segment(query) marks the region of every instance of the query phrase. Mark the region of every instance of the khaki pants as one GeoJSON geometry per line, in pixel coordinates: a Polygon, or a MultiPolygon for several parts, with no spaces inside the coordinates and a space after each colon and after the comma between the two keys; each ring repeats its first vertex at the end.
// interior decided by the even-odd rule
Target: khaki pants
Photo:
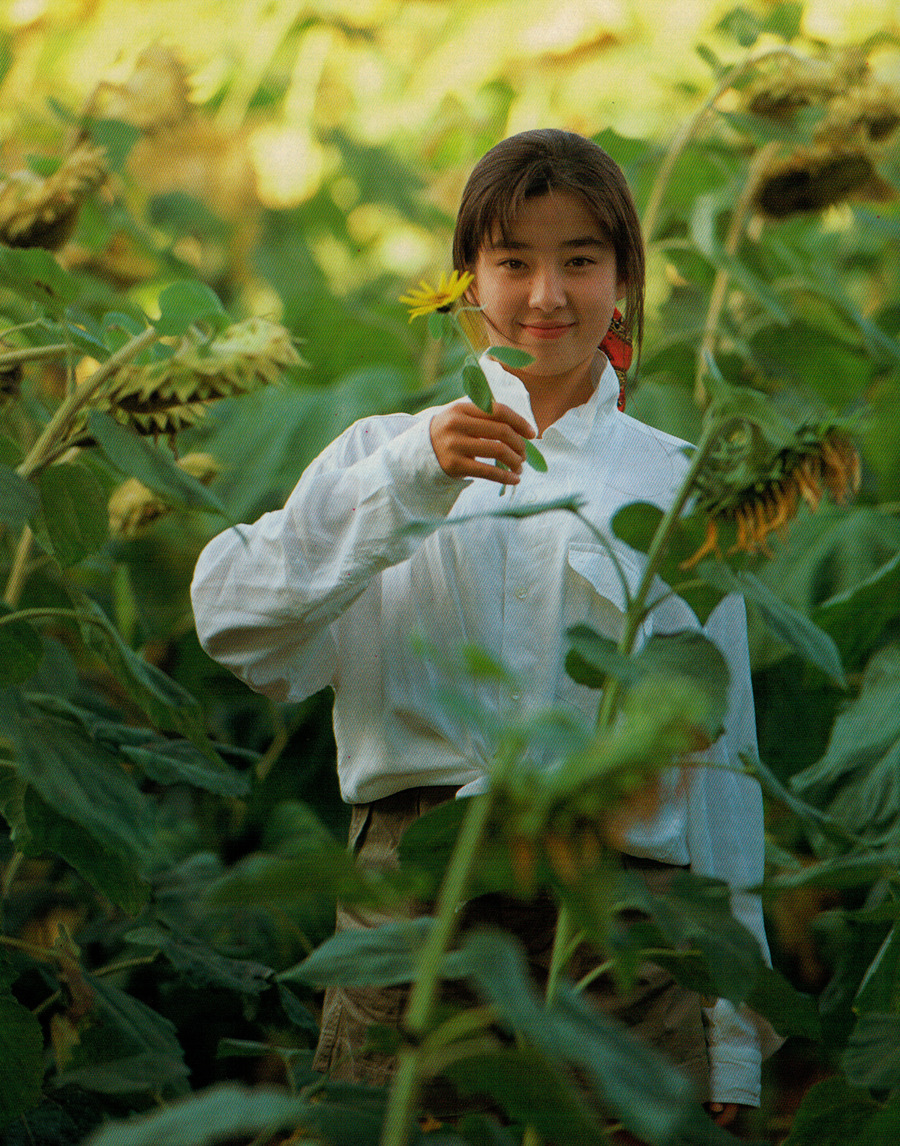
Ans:
{"type": "MultiPolygon", "coordinates": [[[[608,975],[596,978],[585,993],[604,1014],[625,1023],[632,1031],[679,1066],[694,1083],[699,1101],[708,1096],[709,1068],[701,1004],[698,994],[680,986],[665,970],[649,962],[641,967],[634,988],[625,996],[618,995],[608,975]]],[[[410,991],[406,985],[391,987],[330,987],[325,994],[320,1038],[314,1068],[342,1081],[384,1085],[390,1082],[395,1066],[395,1057],[365,1048],[368,1027],[377,1024],[399,1029],[410,991]]],[[[370,804],[353,806],[349,843],[361,864],[377,867],[396,866],[400,838],[407,827],[421,815],[456,795],[453,787],[413,788],[370,804]]],[[[524,946],[535,983],[541,988],[549,969],[556,923],[556,909],[549,897],[526,902],[493,893],[469,901],[460,930],[487,924],[514,934],[524,946]]],[[[622,855],[623,865],[644,877],[652,892],[660,895],[671,882],[675,867],[622,855]]],[[[338,905],[336,931],[376,927],[392,917],[365,907],[338,905]]],[[[570,975],[581,979],[600,959],[586,946],[577,952],[569,966],[570,975]]],[[[459,1112],[449,1088],[429,1095],[429,1108],[446,1117],[459,1112]]],[[[472,1002],[464,987],[447,983],[447,997],[463,1002],[472,1002]]]]}

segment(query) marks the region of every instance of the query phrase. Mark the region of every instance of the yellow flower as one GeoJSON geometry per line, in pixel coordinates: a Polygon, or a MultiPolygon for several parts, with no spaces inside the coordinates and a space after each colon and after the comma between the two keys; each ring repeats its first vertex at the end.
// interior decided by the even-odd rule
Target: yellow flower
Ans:
{"type": "Polygon", "coordinates": [[[455,270],[449,275],[443,274],[437,286],[433,287],[423,280],[418,287],[411,290],[398,300],[410,308],[410,322],[416,317],[429,314],[436,311],[447,312],[465,292],[475,277],[471,273],[465,272],[461,275],[455,270]]]}

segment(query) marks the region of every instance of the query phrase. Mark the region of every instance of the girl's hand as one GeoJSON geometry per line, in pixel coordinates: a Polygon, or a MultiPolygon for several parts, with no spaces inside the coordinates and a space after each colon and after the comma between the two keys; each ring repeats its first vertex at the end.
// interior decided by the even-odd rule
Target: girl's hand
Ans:
{"type": "Polygon", "coordinates": [[[525,458],[525,440],[535,437],[535,431],[525,419],[504,405],[496,405],[491,413],[486,413],[468,400],[451,404],[435,415],[430,424],[430,433],[433,449],[441,467],[449,476],[460,478],[480,477],[491,481],[508,484],[518,483],[525,458]],[[500,466],[480,459],[494,459],[500,466]]]}
{"type": "Polygon", "coordinates": [[[738,1104],[726,1104],[715,1102],[709,1102],[707,1106],[708,1111],[714,1122],[723,1128],[731,1125],[737,1116],[739,1108],[738,1104]]]}

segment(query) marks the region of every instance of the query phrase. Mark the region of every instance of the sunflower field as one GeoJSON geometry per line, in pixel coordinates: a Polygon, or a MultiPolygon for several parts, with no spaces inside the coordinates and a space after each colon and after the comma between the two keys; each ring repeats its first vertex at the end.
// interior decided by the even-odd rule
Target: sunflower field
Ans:
{"type": "MultiPolygon", "coordinates": [[[[613,1141],[620,1129],[653,1146],[735,1142],[695,1104],[682,1077],[617,1027],[593,1024],[562,959],[543,998],[532,993],[514,937],[498,929],[454,941],[453,916],[472,886],[525,899],[544,891],[559,905],[558,948],[582,932],[601,945],[624,984],[645,951],[691,988],[755,1007],[785,1041],[764,1066],[763,1103],[742,1128],[745,1140],[773,1146],[873,1146],[900,1141],[900,111],[900,17],[892,0],[691,0],[633,5],[611,0],[6,0],[0,11],[0,1145],[5,1146],[269,1146],[298,1141],[347,1146],[525,1146],[613,1141]],[[693,878],[642,904],[642,927],[618,926],[634,899],[607,860],[623,818],[637,813],[660,767],[716,733],[727,694],[719,657],[703,640],[635,650],[651,577],[630,597],[622,641],[572,631],[569,672],[597,689],[597,722],[505,728],[489,793],[425,815],[405,837],[397,873],[358,871],[345,849],[348,812],[338,795],[328,692],[285,706],[252,693],[203,653],[194,632],[188,590],[196,558],[210,536],[282,505],[306,463],[358,417],[444,402],[476,384],[443,316],[408,321],[428,282],[455,297],[448,273],[454,210],[471,165],[506,134],[551,125],[593,136],[625,170],[643,220],[649,265],[644,350],[629,379],[628,413],[698,444],[678,507],[666,516],[639,502],[619,513],[613,528],[704,619],[726,593],[742,593],[749,617],[760,755],[742,762],[764,787],[767,823],[765,905],[774,967],[726,909],[722,885],[693,878]],[[373,1030],[373,1041],[400,1053],[398,1080],[385,1090],[340,1083],[311,1071],[324,986],[346,982],[415,985],[402,1034],[373,1030]],[[394,908],[425,896],[438,904],[433,918],[399,921],[359,939],[331,939],[336,900],[394,908]],[[427,1083],[438,1075],[491,1104],[448,1126],[427,1114],[427,1083]],[[529,736],[555,743],[562,766],[544,777],[524,768],[529,736]],[[442,977],[470,983],[473,1005],[448,1012],[437,1000],[442,977]]],[[[476,649],[445,650],[463,687],[467,677],[508,671],[476,649]]]]}

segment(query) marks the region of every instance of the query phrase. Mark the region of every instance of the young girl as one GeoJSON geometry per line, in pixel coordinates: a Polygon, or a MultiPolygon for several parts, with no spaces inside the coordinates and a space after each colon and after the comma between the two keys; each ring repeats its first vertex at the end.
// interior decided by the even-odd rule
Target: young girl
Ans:
{"type": "MultiPolygon", "coordinates": [[[[645,260],[638,219],[623,173],[599,146],[575,134],[544,130],[521,133],[498,144],[477,165],[464,192],[453,243],[455,268],[473,275],[466,300],[480,309],[487,344],[520,348],[532,356],[529,366],[511,371],[487,355],[481,359],[495,402],[490,415],[465,399],[412,415],[367,418],[349,428],[307,468],[283,509],[213,539],[199,559],[192,589],[198,632],[205,649],[253,688],[280,701],[297,701],[328,685],[334,690],[334,723],[341,794],[352,807],[351,842],[363,863],[392,863],[404,828],[429,807],[477,788],[496,749],[486,732],[467,726],[433,700],[439,668],[421,647],[449,651],[467,644],[483,647],[509,667],[522,684],[472,683],[481,705],[501,719],[564,705],[592,714],[598,698],[564,672],[565,630],[578,622],[618,638],[625,604],[618,572],[603,546],[573,515],[561,512],[516,519],[497,516],[497,482],[509,487],[502,507],[578,494],[592,523],[609,537],[628,579],[640,580],[642,556],[614,540],[609,521],[620,507],[638,500],[669,506],[685,473],[684,443],[622,414],[619,379],[604,350],[615,314],[620,336],[641,343],[645,260]],[[525,466],[525,440],[539,437],[547,473],[525,466]],[[443,523],[425,536],[406,527],[422,520],[443,523]],[[614,308],[625,300],[624,324],[614,308]]],[[[710,767],[670,776],[656,817],[633,828],[622,861],[654,883],[681,866],[725,880],[733,887],[733,911],[767,950],[759,901],[739,890],[759,883],[763,872],[762,808],[759,787],[733,769],[710,767]]],[[[719,1122],[730,1122],[739,1104],[759,1104],[760,1041],[752,1015],[681,990],[666,974],[652,972],[629,1000],[603,1003],[685,1067],[719,1122]]],[[[347,1079],[383,1083],[391,1076],[391,1060],[361,1050],[370,1023],[400,1023],[404,992],[342,989],[328,991],[317,1064],[347,1079]]],[[[755,729],[742,601],[724,600],[705,629],[729,661],[732,685],[726,733],[709,753],[711,765],[738,764],[740,752],[754,749],[755,729]]],[[[671,597],[656,609],[645,627],[659,634],[700,627],[689,607],[671,597]]],[[[339,909],[338,928],[374,925],[380,919],[358,908],[339,909]]]]}

